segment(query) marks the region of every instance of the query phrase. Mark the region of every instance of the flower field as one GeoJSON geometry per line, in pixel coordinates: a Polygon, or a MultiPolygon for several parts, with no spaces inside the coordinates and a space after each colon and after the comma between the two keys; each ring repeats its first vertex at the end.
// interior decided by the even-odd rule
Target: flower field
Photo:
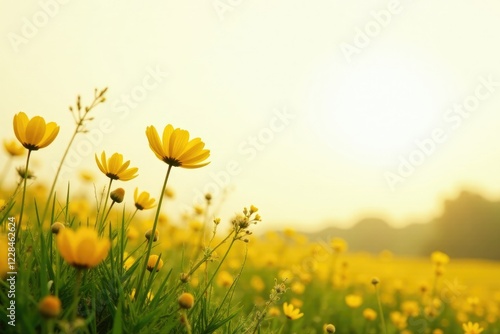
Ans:
{"type": "Polygon", "coordinates": [[[217,215],[218,199],[206,194],[204,203],[193,207],[184,215],[172,218],[168,213],[168,203],[176,192],[168,187],[169,178],[174,178],[178,168],[195,169],[205,167],[210,161],[209,144],[170,124],[146,127],[145,135],[149,143],[151,162],[165,165],[161,188],[148,190],[137,188],[132,195],[120,188],[120,182],[132,182],[142,171],[126,158],[127,152],[95,152],[95,171],[100,173],[96,180],[82,172],[81,179],[97,189],[96,196],[74,197],[69,186],[65,195],[55,194],[60,168],[47,188],[36,177],[37,170],[29,164],[33,154],[43,158],[43,149],[56,140],[67,140],[69,150],[76,136],[83,136],[94,109],[105,101],[106,89],[95,92],[93,102],[83,108],[79,97],[71,110],[75,119],[75,128],[72,138],[59,138],[59,125],[42,117],[19,113],[13,116],[13,130],[17,140],[4,140],[6,166],[10,168],[11,159],[23,160],[26,167],[18,168],[18,181],[13,189],[1,187],[0,290],[0,333],[366,333],[469,333],[500,333],[500,263],[479,260],[454,259],[437,249],[426,258],[405,258],[386,251],[379,254],[349,253],[349,241],[331,235],[314,241],[292,229],[277,231],[266,224],[265,211],[258,208],[258,198],[244,208],[233,208],[240,212],[229,221],[222,221],[217,215]]]}

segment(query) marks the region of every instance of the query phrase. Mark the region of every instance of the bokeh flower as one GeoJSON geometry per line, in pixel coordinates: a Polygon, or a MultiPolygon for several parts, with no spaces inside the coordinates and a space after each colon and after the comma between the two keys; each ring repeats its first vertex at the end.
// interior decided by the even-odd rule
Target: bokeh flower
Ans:
{"type": "Polygon", "coordinates": [[[359,295],[354,294],[350,294],[345,297],[345,299],[346,305],[352,308],[356,308],[360,306],[362,304],[363,300],[363,298],[359,295]]]}
{"type": "Polygon", "coordinates": [[[200,138],[195,138],[189,141],[189,131],[178,128],[174,129],[172,125],[168,124],[164,129],[161,140],[158,133],[154,126],[147,127],[146,134],[151,149],[159,159],[171,166],[187,168],[200,168],[210,163],[208,162],[204,162],[210,155],[210,151],[204,148],[205,145],[200,138]]]}
{"type": "Polygon", "coordinates": [[[138,192],[138,188],[136,188],[134,192],[134,196],[135,206],[138,210],[145,210],[153,208],[155,205],[155,199],[150,197],[149,193],[144,191],[139,194],[138,192]]]}
{"type": "Polygon", "coordinates": [[[286,301],[283,305],[283,310],[284,314],[288,319],[292,320],[296,320],[302,317],[304,314],[300,312],[300,309],[293,306],[293,304],[288,304],[286,301]]]}
{"type": "Polygon", "coordinates": [[[98,166],[102,173],[104,173],[108,177],[113,180],[118,180],[127,181],[137,177],[138,168],[134,167],[129,169],[130,161],[123,162],[123,154],[115,153],[107,160],[104,150],[101,155],[101,159],[99,161],[97,154],[95,155],[95,159],[98,166]]]}
{"type": "Polygon", "coordinates": [[[362,314],[365,319],[369,321],[372,321],[376,319],[377,315],[376,311],[371,308],[367,308],[363,310],[362,314]]]}
{"type": "Polygon", "coordinates": [[[38,305],[38,309],[41,315],[46,318],[57,318],[61,312],[61,301],[57,296],[49,295],[41,299],[38,305]]]}
{"type": "Polygon", "coordinates": [[[76,231],[67,228],[60,230],[57,236],[57,246],[61,255],[67,263],[79,269],[87,269],[97,266],[107,255],[111,245],[109,239],[105,238],[102,239],[98,237],[97,231],[91,228],[86,227],[82,227],[76,231]]]}
{"type": "Polygon", "coordinates": [[[46,123],[43,117],[37,116],[34,117],[30,120],[24,112],[20,112],[14,116],[13,123],[14,130],[16,137],[22,145],[30,151],[39,149],[50,145],[57,136],[59,131],[59,126],[54,122],[46,123]]]}
{"type": "Polygon", "coordinates": [[[18,144],[16,140],[13,139],[8,141],[6,140],[3,141],[5,151],[12,157],[20,156],[24,154],[25,152],[25,148],[21,145],[18,144]]]}
{"type": "Polygon", "coordinates": [[[462,326],[463,330],[464,330],[464,334],[478,334],[480,333],[485,329],[481,327],[480,326],[477,322],[475,323],[473,323],[469,321],[468,323],[464,323],[462,326]]]}
{"type": "Polygon", "coordinates": [[[178,299],[179,306],[183,309],[189,309],[193,307],[194,303],[194,297],[191,293],[185,292],[181,294],[178,299]]]}
{"type": "Polygon", "coordinates": [[[325,324],[324,327],[324,331],[327,333],[335,333],[336,329],[334,325],[332,324],[325,324]]]}
{"type": "Polygon", "coordinates": [[[150,272],[154,270],[156,266],[156,271],[159,271],[163,266],[163,260],[157,255],[150,255],[150,256],[147,263],[147,268],[150,272]]]}

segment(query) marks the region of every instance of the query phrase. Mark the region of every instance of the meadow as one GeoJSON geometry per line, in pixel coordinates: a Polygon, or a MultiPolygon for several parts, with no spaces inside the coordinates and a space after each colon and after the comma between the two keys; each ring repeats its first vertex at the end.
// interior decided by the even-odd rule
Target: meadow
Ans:
{"type": "MultiPolygon", "coordinates": [[[[349,253],[349,242],[332,235],[313,241],[291,227],[279,232],[266,224],[265,210],[259,210],[257,199],[243,208],[233,208],[238,213],[229,222],[218,218],[218,208],[225,202],[206,193],[204,203],[193,205],[190,211],[179,217],[169,215],[168,204],[175,195],[175,189],[168,188],[168,180],[175,177],[176,168],[199,169],[209,163],[210,152],[200,138],[192,138],[189,132],[169,124],[153,125],[145,129],[152,158],[165,165],[162,188],[151,191],[137,188],[132,195],[119,187],[121,182],[131,182],[141,171],[125,158],[127,152],[95,152],[95,171],[101,174],[95,179],[84,171],[77,171],[75,177],[88,185],[89,193],[84,196],[72,194],[71,183],[64,194],[55,194],[60,168],[49,185],[36,178],[37,167],[30,167],[30,158],[35,154],[43,159],[43,150],[58,137],[60,126],[39,116],[20,113],[13,115],[13,126],[16,139],[4,141],[6,168],[10,168],[12,159],[24,160],[25,167],[17,169],[18,179],[15,187],[1,187],[0,290],[0,332],[5,333],[382,333],[464,333],[500,333],[500,264],[494,261],[454,259],[437,249],[426,258],[411,258],[394,255],[388,250],[379,254],[349,253]]],[[[68,140],[67,153],[76,136],[84,136],[94,109],[105,101],[106,90],[95,90],[94,101],[84,107],[79,97],[70,109],[75,119],[75,132],[68,140]]]]}

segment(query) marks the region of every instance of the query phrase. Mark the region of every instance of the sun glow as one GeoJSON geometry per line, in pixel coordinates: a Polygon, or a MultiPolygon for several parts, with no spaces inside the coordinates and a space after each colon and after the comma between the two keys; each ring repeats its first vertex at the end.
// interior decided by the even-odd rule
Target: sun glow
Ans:
{"type": "Polygon", "coordinates": [[[383,165],[392,164],[399,154],[404,154],[417,140],[428,135],[442,116],[431,74],[414,65],[385,60],[357,66],[343,76],[343,80],[332,81],[328,79],[324,80],[321,87],[315,94],[317,103],[314,112],[314,125],[322,137],[335,149],[356,159],[362,159],[364,163],[383,165]]]}

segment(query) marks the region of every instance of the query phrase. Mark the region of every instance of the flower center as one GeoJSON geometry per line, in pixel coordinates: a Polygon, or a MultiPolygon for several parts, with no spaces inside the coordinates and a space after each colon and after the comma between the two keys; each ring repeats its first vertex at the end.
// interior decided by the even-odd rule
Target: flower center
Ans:
{"type": "Polygon", "coordinates": [[[166,163],[172,166],[177,167],[181,166],[183,164],[180,161],[174,158],[166,157],[164,157],[163,160],[166,163]]]}

